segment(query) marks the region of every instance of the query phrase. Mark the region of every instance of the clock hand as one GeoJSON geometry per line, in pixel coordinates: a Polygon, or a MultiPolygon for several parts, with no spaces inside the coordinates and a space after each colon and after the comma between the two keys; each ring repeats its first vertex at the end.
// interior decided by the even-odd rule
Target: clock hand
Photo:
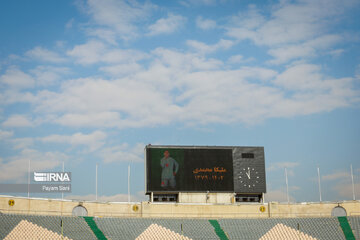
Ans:
{"type": "Polygon", "coordinates": [[[247,177],[250,179],[250,169],[248,167],[248,172],[246,172],[247,177]]]}

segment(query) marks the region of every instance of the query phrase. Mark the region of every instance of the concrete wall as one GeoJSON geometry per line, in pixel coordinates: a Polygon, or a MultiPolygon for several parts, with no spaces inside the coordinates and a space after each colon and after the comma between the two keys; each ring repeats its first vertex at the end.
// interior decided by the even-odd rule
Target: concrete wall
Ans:
{"type": "Polygon", "coordinates": [[[154,203],[142,202],[142,216],[145,217],[177,218],[240,218],[238,217],[247,218],[249,217],[254,218],[267,218],[268,214],[266,205],[256,204],[238,204],[234,205],[230,204],[190,204],[158,203],[154,203]],[[260,211],[260,206],[265,206],[265,211],[263,212],[260,211]]]}
{"type": "Polygon", "coordinates": [[[333,209],[338,206],[342,207],[347,211],[347,216],[351,216],[360,215],[360,201],[348,201],[344,202],[332,202],[300,203],[295,204],[273,203],[268,203],[270,211],[270,217],[325,217],[330,216],[333,209]]]}
{"type": "Polygon", "coordinates": [[[335,203],[328,202],[316,203],[304,203],[288,204],[272,202],[263,204],[257,203],[240,204],[238,203],[220,204],[172,203],[151,203],[147,202],[137,203],[110,203],[88,202],[83,202],[67,200],[49,199],[31,199],[16,197],[4,196],[0,196],[0,211],[4,213],[34,214],[53,215],[72,215],[72,209],[80,204],[86,208],[89,216],[108,217],[141,217],[148,218],[152,217],[171,218],[267,218],[271,217],[275,218],[294,217],[326,217],[331,216],[331,212],[334,207],[341,206],[346,210],[348,216],[360,216],[360,201],[351,201],[335,203]],[[9,205],[10,198],[15,201],[14,207],[9,205]],[[266,207],[262,213],[260,207],[266,207]]]}
{"type": "Polygon", "coordinates": [[[229,204],[234,202],[234,194],[232,193],[182,193],[180,192],[178,196],[178,202],[181,203],[205,203],[224,204],[229,204]]]}

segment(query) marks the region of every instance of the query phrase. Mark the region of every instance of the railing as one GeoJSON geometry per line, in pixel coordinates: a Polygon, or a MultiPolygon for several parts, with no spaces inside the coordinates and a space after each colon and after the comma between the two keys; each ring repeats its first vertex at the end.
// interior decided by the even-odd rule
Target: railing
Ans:
{"type": "MultiPolygon", "coordinates": [[[[216,219],[225,218],[257,218],[261,219],[268,218],[304,218],[331,217],[331,214],[323,213],[271,213],[269,217],[268,212],[260,213],[225,213],[227,212],[219,213],[205,213],[203,212],[199,213],[177,212],[154,212],[148,213],[142,212],[140,208],[137,212],[109,212],[97,211],[92,214],[97,217],[112,217],[135,218],[175,218],[218,218],[216,219]]],[[[44,215],[67,216],[72,216],[72,213],[53,210],[44,211],[36,210],[18,210],[0,209],[1,213],[15,214],[32,215],[44,215]]],[[[348,216],[360,216],[360,212],[348,212],[348,216]]]]}
{"type": "Polygon", "coordinates": [[[266,213],[198,213],[178,212],[176,213],[172,212],[155,212],[147,213],[139,211],[138,213],[133,213],[131,212],[127,213],[105,212],[99,212],[99,211],[94,213],[95,216],[102,217],[132,217],[137,218],[141,217],[148,218],[157,218],[161,217],[168,218],[220,218],[268,218],[268,214],[266,213]]]}
{"type": "Polygon", "coordinates": [[[331,213],[271,213],[270,216],[271,214],[270,218],[307,218],[324,217],[331,217],[331,213]]]}
{"type": "Polygon", "coordinates": [[[1,214],[2,213],[6,213],[10,214],[15,213],[15,214],[32,215],[48,215],[65,216],[72,216],[72,213],[65,212],[59,211],[49,210],[45,211],[35,210],[14,210],[4,209],[0,209],[1,214]]]}

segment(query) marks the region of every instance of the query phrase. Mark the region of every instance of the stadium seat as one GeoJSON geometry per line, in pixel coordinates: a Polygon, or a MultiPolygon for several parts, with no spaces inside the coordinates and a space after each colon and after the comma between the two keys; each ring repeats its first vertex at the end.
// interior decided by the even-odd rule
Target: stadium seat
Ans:
{"type": "Polygon", "coordinates": [[[25,221],[35,225],[36,226],[25,228],[25,232],[31,233],[34,231],[34,227],[37,226],[41,228],[36,228],[36,231],[40,231],[42,229],[47,232],[49,231],[56,234],[61,235],[61,218],[63,221],[63,235],[69,239],[96,239],[95,235],[92,232],[87,225],[83,218],[77,217],[71,217],[49,216],[31,215],[9,214],[0,214],[0,239],[5,239],[7,236],[20,222],[25,221]]]}
{"type": "MultiPolygon", "coordinates": [[[[336,217],[328,217],[324,218],[278,218],[256,219],[217,219],[218,225],[230,239],[259,239],[263,240],[272,239],[296,239],[297,235],[302,239],[310,239],[345,240],[344,234],[336,217]]],[[[107,238],[112,240],[121,239],[127,240],[138,239],[177,239],[181,238],[186,239],[220,239],[213,226],[208,219],[172,219],[150,218],[93,218],[97,226],[104,234],[107,238]]],[[[0,239],[25,239],[35,232],[43,239],[52,239],[56,236],[61,236],[61,227],[60,222],[63,221],[63,234],[66,239],[97,239],[93,232],[82,217],[70,217],[12,214],[0,214],[0,239]]],[[[356,239],[360,239],[359,233],[360,227],[360,217],[347,217],[356,239]]]]}

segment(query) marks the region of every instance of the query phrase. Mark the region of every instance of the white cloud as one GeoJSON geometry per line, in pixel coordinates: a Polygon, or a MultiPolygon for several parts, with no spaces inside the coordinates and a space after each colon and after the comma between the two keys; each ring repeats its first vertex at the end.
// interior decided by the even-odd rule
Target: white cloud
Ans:
{"type": "Polygon", "coordinates": [[[118,0],[88,0],[85,7],[87,12],[92,16],[94,23],[99,27],[91,27],[92,35],[96,35],[103,38],[104,31],[108,31],[106,36],[110,41],[114,42],[114,35],[116,35],[116,38],[120,38],[126,40],[136,37],[138,34],[138,27],[134,24],[144,21],[156,7],[149,2],[141,3],[136,2],[138,1],[118,0]],[[111,30],[114,34],[109,33],[111,30]]]}
{"type": "MultiPolygon", "coordinates": [[[[287,202],[287,196],[286,192],[282,190],[277,189],[275,190],[269,190],[265,195],[265,201],[268,202],[287,202]]],[[[289,194],[289,201],[292,202],[296,202],[296,199],[294,197],[289,194]]]]}
{"type": "Polygon", "coordinates": [[[73,27],[75,19],[74,21],[74,18],[71,18],[65,25],[65,29],[69,30],[70,29],[73,27]]]}
{"type": "Polygon", "coordinates": [[[66,60],[66,59],[62,57],[57,53],[41,47],[39,46],[36,47],[30,50],[25,53],[25,56],[41,61],[54,63],[58,63],[65,62],[66,60]]]}
{"type": "Polygon", "coordinates": [[[77,133],[72,134],[74,135],[52,135],[41,138],[40,140],[44,142],[51,143],[61,143],[70,144],[74,146],[81,145],[85,145],[89,147],[89,151],[94,151],[100,148],[104,145],[104,141],[107,137],[107,134],[101,131],[95,131],[89,134],[77,133]]]}
{"type": "Polygon", "coordinates": [[[34,125],[31,119],[24,115],[11,115],[9,118],[2,123],[2,126],[7,127],[30,127],[34,126],[34,125]]]}
{"type": "Polygon", "coordinates": [[[300,163],[298,162],[279,162],[269,165],[271,166],[267,168],[267,171],[275,171],[280,170],[284,171],[284,175],[285,173],[285,169],[286,167],[288,176],[294,176],[294,168],[300,165],[300,163]]]}
{"type": "Polygon", "coordinates": [[[8,89],[1,93],[0,96],[0,102],[2,102],[4,104],[10,104],[23,102],[26,103],[30,103],[34,101],[35,100],[35,96],[32,93],[28,92],[21,92],[20,89],[8,89]]]}
{"type": "Polygon", "coordinates": [[[223,123],[238,121],[250,123],[266,115],[269,109],[277,98],[281,98],[275,89],[273,89],[248,82],[249,80],[253,79],[266,81],[268,78],[273,76],[275,72],[267,69],[257,68],[243,68],[236,71],[214,71],[193,73],[183,76],[184,91],[178,96],[177,101],[186,103],[184,106],[184,113],[182,116],[190,122],[200,124],[212,123],[216,122],[223,123]],[[242,114],[247,111],[246,115],[242,114]]]}
{"type": "MultiPolygon", "coordinates": [[[[179,2],[181,3],[181,4],[187,7],[191,7],[195,5],[195,6],[199,6],[203,5],[208,6],[213,6],[217,4],[218,0],[183,0],[179,2]]],[[[224,0],[219,0],[222,1],[224,0]]]]}
{"type": "Polygon", "coordinates": [[[149,32],[148,35],[151,36],[162,34],[167,34],[172,33],[179,29],[179,28],[183,26],[186,21],[186,18],[180,15],[168,14],[167,18],[163,18],[159,19],[153,24],[148,27],[149,32]]]}
{"type": "Polygon", "coordinates": [[[187,40],[187,45],[191,47],[197,51],[197,52],[204,53],[210,53],[220,49],[224,50],[231,48],[234,44],[234,42],[230,40],[222,39],[217,43],[212,45],[208,45],[202,42],[201,42],[194,40],[187,40]]]}
{"type": "Polygon", "coordinates": [[[140,64],[133,62],[134,63],[124,64],[120,64],[109,66],[101,67],[100,70],[105,72],[113,76],[122,76],[134,74],[139,72],[142,70],[142,66],[140,64]]]}
{"type": "Polygon", "coordinates": [[[255,60],[256,59],[252,57],[248,58],[243,58],[245,57],[239,54],[238,55],[234,55],[232,56],[228,59],[228,63],[234,64],[243,63],[250,62],[255,60]]]}
{"type": "Polygon", "coordinates": [[[274,83],[281,87],[285,88],[285,91],[290,90],[294,92],[291,98],[284,99],[273,106],[271,116],[292,116],[309,114],[332,110],[336,108],[349,106],[358,100],[358,96],[359,92],[353,88],[354,79],[350,78],[344,78],[334,79],[328,78],[321,73],[319,66],[311,64],[304,64],[300,63],[288,68],[275,79],[274,83]]]}
{"type": "Polygon", "coordinates": [[[70,73],[70,69],[65,67],[61,67],[43,66],[37,66],[36,68],[30,71],[34,76],[35,81],[37,86],[49,86],[58,83],[62,75],[68,74],[70,73]]]}
{"type": "Polygon", "coordinates": [[[353,96],[357,93],[353,89],[352,91],[351,82],[354,80],[350,78],[330,79],[325,77],[321,72],[320,66],[312,64],[300,63],[289,67],[282,73],[278,75],[274,81],[274,83],[289,90],[308,91],[310,90],[318,92],[321,91],[334,91],[332,96],[343,95],[340,97],[353,96]],[[341,90],[342,90],[346,90],[343,94],[341,90]],[[339,93],[335,93],[338,89],[339,93]]]}
{"type": "Polygon", "coordinates": [[[87,41],[87,43],[75,46],[73,49],[68,51],[67,54],[77,59],[77,62],[85,65],[97,63],[101,62],[106,63],[125,63],[129,64],[143,59],[148,58],[148,55],[140,51],[128,49],[109,48],[103,43],[99,41],[93,40],[87,41]]]}
{"type": "MultiPolygon", "coordinates": [[[[131,75],[116,75],[125,73],[121,71],[116,71],[116,65],[100,68],[119,77],[111,80],[87,78],[68,81],[63,83],[59,92],[40,91],[33,102],[37,112],[47,115],[51,114],[56,115],[51,121],[67,126],[86,127],[139,127],[168,124],[172,122],[182,122],[186,124],[196,124],[242,122],[249,124],[254,124],[271,117],[286,117],[316,113],[350,105],[355,101],[359,93],[354,90],[352,86],[354,78],[330,79],[323,75],[319,66],[313,64],[297,63],[289,66],[281,73],[266,68],[248,67],[243,67],[237,70],[217,70],[224,64],[216,59],[202,57],[197,54],[186,53],[162,48],[158,48],[151,52],[152,61],[147,69],[141,69],[135,64],[131,75]]],[[[122,61],[121,57],[117,58],[108,56],[107,61],[122,61]]]]}
{"type": "Polygon", "coordinates": [[[276,64],[280,64],[288,62],[289,60],[305,58],[315,56],[315,50],[312,48],[301,46],[294,45],[292,46],[288,46],[269,50],[268,53],[274,57],[274,59],[270,60],[269,63],[276,64]]]}
{"type": "Polygon", "coordinates": [[[245,12],[241,12],[240,11],[238,15],[232,17],[230,25],[227,30],[228,30],[227,35],[234,37],[241,40],[249,38],[251,39],[255,39],[256,35],[255,29],[256,29],[262,26],[266,21],[264,17],[260,14],[257,8],[253,5],[249,5],[249,9],[245,12]]]}
{"type": "Polygon", "coordinates": [[[112,45],[116,46],[117,44],[117,33],[114,31],[110,29],[98,28],[94,29],[87,29],[86,31],[88,35],[92,37],[96,37],[112,45]]]}
{"type": "Polygon", "coordinates": [[[330,174],[321,176],[322,180],[326,181],[343,180],[349,180],[351,179],[350,172],[350,171],[348,172],[337,172],[330,174]]]}
{"type": "Polygon", "coordinates": [[[338,16],[347,8],[352,5],[352,0],[341,2],[330,0],[326,4],[320,0],[308,1],[287,2],[280,4],[272,10],[271,14],[268,18],[258,10],[254,5],[250,5],[248,10],[240,13],[232,18],[232,21],[227,28],[227,35],[235,38],[239,40],[244,40],[248,39],[259,45],[265,45],[270,47],[269,54],[275,58],[269,63],[280,64],[295,59],[313,57],[321,51],[327,50],[332,47],[337,43],[341,42],[342,38],[340,34],[329,34],[331,31],[331,24],[335,23],[338,16]]]}
{"type": "Polygon", "coordinates": [[[316,89],[321,89],[327,86],[323,82],[322,77],[323,77],[319,70],[321,70],[319,66],[312,64],[297,64],[299,65],[292,66],[286,69],[283,73],[279,74],[274,82],[275,83],[286,88],[290,90],[298,90],[305,89],[303,90],[316,89]]]}
{"type": "MultiPolygon", "coordinates": [[[[285,63],[291,60],[297,59],[301,59],[315,56],[321,50],[326,49],[342,40],[342,37],[334,35],[326,35],[318,38],[307,41],[302,44],[292,45],[287,45],[276,48],[271,49],[267,52],[275,58],[268,62],[275,64],[280,64],[285,63]]],[[[330,55],[331,53],[333,51],[330,51],[330,55]]],[[[336,54],[338,53],[333,53],[336,54]]]]}
{"type": "Polygon", "coordinates": [[[6,97],[5,101],[9,103],[14,102],[23,102],[26,97],[28,102],[31,97],[32,93],[25,93],[20,91],[27,88],[32,88],[38,86],[48,86],[57,83],[61,76],[65,75],[70,73],[70,69],[66,67],[60,67],[46,66],[38,65],[36,68],[29,70],[29,74],[22,71],[17,67],[13,66],[9,67],[6,71],[0,78],[0,83],[3,83],[9,86],[3,93],[6,97]],[[12,97],[16,95],[16,98],[12,97]]]}
{"type": "Polygon", "coordinates": [[[97,127],[101,126],[106,127],[122,127],[120,123],[121,121],[120,114],[116,112],[111,112],[107,111],[109,112],[84,113],[80,114],[74,113],[68,113],[63,115],[55,120],[56,123],[66,126],[75,127],[97,127]]]}
{"type": "Polygon", "coordinates": [[[13,146],[14,144],[13,148],[16,149],[26,149],[30,147],[34,144],[34,139],[32,138],[16,138],[12,140],[13,146]]]}
{"type": "Polygon", "coordinates": [[[105,45],[101,42],[93,40],[90,40],[90,41],[84,44],[75,46],[72,50],[67,51],[67,55],[76,58],[78,63],[83,64],[91,64],[99,62],[99,60],[104,53],[105,51],[105,45]]]}
{"type": "Polygon", "coordinates": [[[29,75],[20,70],[16,67],[14,66],[10,66],[6,71],[4,75],[0,76],[0,82],[7,85],[11,88],[18,89],[28,88],[32,88],[35,84],[35,82],[33,78],[29,75]]]}
{"type": "Polygon", "coordinates": [[[79,80],[68,82],[62,87],[63,93],[55,93],[44,91],[39,95],[38,102],[37,111],[44,111],[48,113],[58,114],[63,112],[67,113],[62,117],[56,119],[57,122],[64,123],[64,121],[86,126],[88,124],[93,127],[94,124],[103,123],[107,126],[116,126],[120,127],[133,126],[142,126],[152,124],[167,123],[171,121],[170,116],[174,117],[174,113],[178,112],[177,107],[171,103],[171,99],[168,94],[157,90],[152,82],[147,83],[134,79],[130,81],[127,79],[110,81],[91,79],[79,79],[79,80]]]}
{"type": "Polygon", "coordinates": [[[129,49],[108,49],[103,55],[100,60],[106,63],[119,63],[128,64],[133,63],[137,61],[145,59],[149,57],[148,54],[146,54],[140,51],[129,49]]]}
{"type": "Polygon", "coordinates": [[[289,168],[293,168],[299,166],[299,163],[297,162],[278,162],[273,164],[266,170],[271,171],[280,169],[289,168]]]}
{"type": "MultiPolygon", "coordinates": [[[[167,69],[175,76],[180,72],[185,73],[196,71],[211,70],[215,70],[220,69],[218,68],[224,64],[222,62],[216,59],[203,57],[196,54],[188,53],[183,53],[176,51],[171,50],[162,48],[158,48],[153,51],[153,54],[157,57],[157,61],[160,61],[163,66],[171,67],[167,69]]],[[[152,65],[153,67],[157,65],[152,65]]],[[[156,63],[156,59],[154,62],[156,63]]]]}
{"type": "Polygon", "coordinates": [[[227,60],[231,63],[240,63],[244,61],[244,57],[241,55],[234,55],[232,56],[227,60]]]}
{"type": "Polygon", "coordinates": [[[250,39],[259,44],[271,45],[297,43],[305,40],[309,40],[315,37],[321,36],[326,30],[327,19],[339,16],[344,8],[342,3],[333,0],[326,4],[321,1],[303,1],[295,3],[288,3],[281,5],[271,13],[271,17],[269,19],[265,19],[254,6],[250,6],[249,10],[245,14],[241,12],[235,19],[236,24],[229,28],[228,34],[239,39],[250,39]]]}
{"type": "Polygon", "coordinates": [[[198,18],[197,16],[196,22],[196,26],[201,29],[206,30],[212,29],[217,27],[216,21],[209,19],[204,19],[203,17],[199,16],[198,18]]]}
{"type": "MultiPolygon", "coordinates": [[[[78,59],[79,63],[107,63],[99,68],[112,76],[110,80],[102,78],[83,78],[63,81],[57,90],[41,90],[35,93],[5,92],[3,96],[5,103],[24,101],[32,103],[34,111],[42,116],[35,119],[73,127],[112,127],[119,128],[161,125],[177,122],[200,125],[211,123],[221,123],[242,122],[248,124],[255,124],[268,118],[277,117],[288,117],[323,112],[350,105],[357,101],[359,93],[353,87],[354,78],[333,79],[323,75],[321,67],[317,65],[297,62],[287,66],[283,72],[277,72],[269,68],[251,67],[242,67],[235,70],[221,70],[226,64],[216,59],[207,57],[198,53],[182,52],[159,47],[148,54],[130,49],[112,49],[98,41],[92,40],[83,45],[76,46],[68,53],[78,59]],[[146,59],[146,64],[137,63],[146,59]]],[[[39,67],[32,71],[39,79],[47,75],[51,81],[59,82],[61,68],[39,67]]],[[[188,43],[198,47],[203,54],[217,49],[229,48],[233,41],[221,40],[212,46],[195,41],[188,43]]],[[[4,126],[26,125],[30,126],[32,121],[23,116],[5,121],[4,126]]],[[[232,62],[250,61],[239,55],[234,55],[227,61],[232,62]]],[[[316,38],[312,44],[320,44],[316,38]]]]}
{"type": "Polygon", "coordinates": [[[102,161],[106,163],[119,162],[143,162],[144,158],[143,153],[144,155],[144,144],[140,143],[139,143],[132,147],[131,147],[127,144],[123,144],[119,146],[104,148],[101,150],[100,157],[104,160],[102,161]]]}
{"type": "Polygon", "coordinates": [[[11,138],[13,135],[13,131],[5,131],[0,129],[0,140],[5,140],[11,138]]]}
{"type": "Polygon", "coordinates": [[[36,171],[49,170],[59,166],[61,162],[68,159],[68,156],[62,153],[56,152],[40,152],[36,150],[32,149],[23,149],[19,155],[10,158],[6,161],[0,161],[0,169],[2,170],[2,174],[0,176],[0,181],[15,180],[19,182],[23,182],[28,172],[28,164],[30,159],[31,166],[30,171],[36,171]]]}
{"type": "MultiPolygon", "coordinates": [[[[342,183],[337,183],[334,187],[333,185],[333,190],[336,191],[336,192],[339,197],[339,199],[346,199],[353,200],[353,190],[351,182],[340,182],[342,183]]],[[[359,198],[359,195],[360,183],[354,183],[355,200],[359,198]]]]}
{"type": "MultiPolygon", "coordinates": [[[[337,171],[333,173],[321,176],[321,178],[325,183],[327,182],[331,183],[331,189],[335,194],[336,197],[337,195],[337,199],[353,199],[353,190],[350,169],[350,167],[348,171],[337,171]]],[[[360,189],[360,183],[358,183],[358,179],[356,174],[352,177],[354,177],[354,187],[355,195],[359,196],[358,193],[359,195],[358,189],[360,189]]]]}
{"type": "Polygon", "coordinates": [[[55,47],[61,49],[63,49],[66,43],[66,41],[61,40],[57,40],[55,43],[55,47]]]}
{"type": "Polygon", "coordinates": [[[332,50],[328,53],[334,57],[338,57],[344,53],[346,51],[343,49],[336,49],[332,50]]]}

